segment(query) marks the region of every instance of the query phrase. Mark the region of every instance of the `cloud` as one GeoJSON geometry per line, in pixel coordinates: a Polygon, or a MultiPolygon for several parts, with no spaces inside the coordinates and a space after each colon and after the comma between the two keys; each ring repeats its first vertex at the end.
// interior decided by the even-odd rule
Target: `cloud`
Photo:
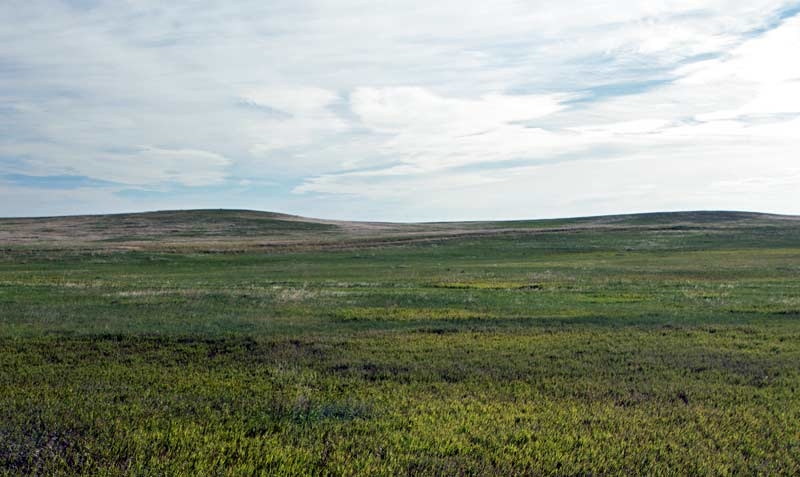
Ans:
{"type": "Polygon", "coordinates": [[[40,176],[73,175],[116,184],[149,187],[161,186],[171,183],[187,186],[202,186],[218,184],[225,180],[231,160],[218,154],[206,151],[187,149],[168,149],[149,146],[143,146],[122,152],[108,152],[104,154],[80,155],[76,156],[64,155],[57,157],[58,151],[52,146],[39,146],[34,144],[15,147],[0,147],[0,155],[28,156],[34,158],[27,161],[10,172],[40,176]]]}
{"type": "Polygon", "coordinates": [[[254,156],[260,156],[272,151],[318,143],[324,138],[347,131],[350,126],[331,109],[340,98],[336,93],[318,87],[280,87],[276,88],[261,88],[249,91],[241,96],[242,103],[253,105],[273,113],[250,120],[245,127],[251,143],[249,150],[254,156]]]}
{"type": "Polygon", "coordinates": [[[283,87],[285,88],[258,89],[247,92],[242,96],[243,100],[258,106],[273,108],[291,115],[298,114],[307,114],[313,116],[317,116],[324,112],[338,97],[335,93],[321,88],[311,87],[300,88],[296,87],[283,87]]]}
{"type": "Polygon", "coordinates": [[[733,50],[727,59],[700,63],[683,69],[685,76],[678,81],[682,84],[693,85],[711,85],[715,87],[731,87],[735,85],[750,92],[748,96],[743,95],[737,107],[698,115],[697,119],[707,121],[733,119],[745,116],[761,116],[791,113],[800,114],[800,63],[790,60],[800,42],[800,17],[794,17],[787,20],[779,27],[766,33],[761,37],[745,43],[733,50]]]}
{"type": "MultiPolygon", "coordinates": [[[[204,188],[204,197],[222,203],[240,184],[258,184],[262,193],[249,207],[269,209],[284,206],[297,213],[374,219],[466,217],[477,206],[475,196],[486,197],[474,218],[514,213],[580,213],[643,204],[656,208],[734,204],[750,191],[746,177],[778,177],[800,150],[797,134],[800,95],[796,54],[800,17],[790,15],[797,2],[774,0],[679,0],[605,3],[570,0],[547,4],[501,0],[491,3],[453,0],[368,3],[359,0],[202,2],[9,0],[0,5],[0,175],[79,176],[132,188],[164,190],[160,204],[190,204],[198,199],[185,189],[204,188]],[[691,170],[717,176],[718,187],[692,179],[691,170]],[[659,177],[636,177],[658,169],[659,177]],[[754,157],[768,172],[757,173],[754,157]],[[637,180],[658,190],[638,187],[637,180]]],[[[792,200],[783,187],[750,199],[751,208],[780,209],[792,200]]],[[[126,205],[122,197],[116,202],[96,198],[97,211],[126,205]]]]}
{"type": "Polygon", "coordinates": [[[415,87],[394,88],[359,88],[351,96],[351,108],[366,128],[384,135],[387,139],[378,146],[378,152],[399,162],[430,170],[482,162],[509,160],[520,156],[540,153],[560,144],[559,138],[545,130],[525,126],[519,122],[547,116],[564,108],[563,102],[568,99],[569,95],[525,95],[515,96],[491,94],[472,99],[443,97],[423,88],[415,87]]]}
{"type": "MultiPolygon", "coordinates": [[[[800,148],[800,118],[778,113],[800,113],[796,106],[796,63],[785,66],[796,41],[800,18],[791,18],[761,36],[745,41],[724,58],[674,68],[675,81],[640,93],[572,106],[570,96],[485,96],[471,100],[445,98],[418,88],[368,89],[353,96],[353,109],[367,126],[388,135],[380,151],[404,164],[376,170],[325,175],[308,180],[294,191],[300,193],[352,194],[370,198],[392,200],[404,195],[411,202],[419,195],[417,184],[423,184],[428,196],[452,196],[450,184],[480,186],[471,190],[485,204],[490,191],[502,191],[493,207],[502,208],[511,204],[512,191],[529,198],[538,196],[542,204],[555,202],[533,191],[556,186],[550,193],[566,195],[579,203],[578,197],[593,189],[593,203],[624,203],[629,196],[621,190],[640,194],[639,181],[684,195],[683,202],[659,193],[662,203],[686,203],[697,209],[705,203],[730,203],[749,208],[734,191],[737,184],[743,194],[755,191],[749,177],[759,177],[758,184],[775,184],[772,207],[789,211],[788,190],[782,177],[796,162],[796,153],[800,148]],[[578,179],[583,176],[603,185],[599,188],[578,179]],[[479,173],[462,167],[469,164],[483,168],[479,173]],[[576,167],[592,172],[587,176],[580,174],[576,167]],[[571,170],[572,179],[558,171],[571,170]]],[[[571,205],[562,202],[558,210],[567,210],[571,205]]]]}
{"type": "Polygon", "coordinates": [[[570,96],[566,95],[521,95],[513,96],[497,94],[489,94],[476,99],[445,98],[420,87],[400,87],[396,88],[359,88],[351,95],[351,108],[367,127],[382,132],[397,132],[411,129],[462,135],[477,133],[503,124],[532,119],[548,115],[564,108],[562,104],[570,96]]]}
{"type": "Polygon", "coordinates": [[[134,152],[114,155],[100,161],[93,161],[94,172],[91,176],[123,184],[142,185],[172,182],[188,186],[200,186],[216,184],[223,181],[225,177],[225,170],[231,163],[230,159],[211,152],[187,149],[174,150],[151,147],[142,147],[134,152]]]}

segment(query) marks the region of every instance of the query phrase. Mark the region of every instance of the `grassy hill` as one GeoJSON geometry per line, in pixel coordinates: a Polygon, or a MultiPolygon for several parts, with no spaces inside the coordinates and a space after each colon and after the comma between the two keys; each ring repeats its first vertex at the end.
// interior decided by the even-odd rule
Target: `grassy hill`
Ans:
{"type": "Polygon", "coordinates": [[[800,220],[792,217],[730,212],[692,212],[531,221],[406,224],[337,222],[250,211],[213,210],[75,217],[0,219],[0,475],[798,475],[800,463],[800,220]]]}
{"type": "Polygon", "coordinates": [[[277,251],[283,248],[293,250],[380,246],[394,243],[398,244],[505,235],[529,236],[549,233],[609,231],[704,231],[715,234],[743,228],[752,231],[759,228],[772,232],[791,230],[800,222],[799,217],[740,212],[682,212],[605,216],[567,219],[485,222],[389,223],[322,220],[269,212],[241,210],[187,210],[105,215],[8,219],[0,219],[0,242],[6,247],[23,247],[88,248],[96,250],[167,250],[252,251],[263,249],[277,251]]]}

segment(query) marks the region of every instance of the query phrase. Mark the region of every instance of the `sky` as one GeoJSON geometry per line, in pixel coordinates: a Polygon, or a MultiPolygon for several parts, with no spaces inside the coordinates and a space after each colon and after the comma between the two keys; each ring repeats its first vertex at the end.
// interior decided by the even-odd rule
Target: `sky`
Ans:
{"type": "Polygon", "coordinates": [[[325,1],[279,0],[196,1],[125,0],[2,0],[0,8],[0,216],[32,216],[203,208],[245,208],[335,219],[405,221],[528,219],[676,210],[742,210],[800,215],[800,3],[769,0],[582,1],[348,0],[325,1]]]}

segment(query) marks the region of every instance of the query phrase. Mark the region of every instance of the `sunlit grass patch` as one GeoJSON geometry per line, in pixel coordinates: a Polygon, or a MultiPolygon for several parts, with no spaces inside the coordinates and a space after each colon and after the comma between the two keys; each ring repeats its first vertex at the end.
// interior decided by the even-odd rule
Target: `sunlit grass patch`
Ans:
{"type": "Polygon", "coordinates": [[[485,310],[475,310],[455,308],[441,308],[367,307],[342,307],[327,313],[335,322],[421,322],[466,324],[473,323],[521,324],[527,321],[536,322],[545,324],[554,320],[573,320],[590,319],[597,320],[606,319],[593,312],[580,308],[564,307],[554,310],[520,312],[516,314],[503,314],[485,310]]]}
{"type": "Polygon", "coordinates": [[[384,308],[374,307],[351,307],[337,309],[330,312],[330,316],[335,320],[344,322],[351,321],[416,321],[485,319],[489,320],[497,316],[490,313],[463,309],[445,308],[411,308],[389,307],[384,308]]]}
{"type": "Polygon", "coordinates": [[[626,293],[604,293],[580,294],[576,296],[576,300],[579,302],[599,304],[610,304],[637,303],[645,301],[649,298],[643,294],[633,293],[626,293]]]}
{"type": "Polygon", "coordinates": [[[475,281],[446,281],[434,283],[432,286],[436,288],[455,289],[497,290],[539,290],[545,288],[544,284],[538,282],[508,281],[497,280],[485,281],[473,280],[475,281]]]}

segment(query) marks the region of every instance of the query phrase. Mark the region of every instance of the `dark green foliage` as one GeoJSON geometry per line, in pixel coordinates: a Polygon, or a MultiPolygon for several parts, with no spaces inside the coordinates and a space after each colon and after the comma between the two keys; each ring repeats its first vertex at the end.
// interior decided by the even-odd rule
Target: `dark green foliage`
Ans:
{"type": "Polygon", "coordinates": [[[800,223],[791,220],[718,214],[628,216],[621,227],[473,236],[389,248],[376,239],[372,247],[276,254],[112,250],[42,246],[8,247],[0,256],[0,475],[797,475],[800,468],[800,223]]]}

